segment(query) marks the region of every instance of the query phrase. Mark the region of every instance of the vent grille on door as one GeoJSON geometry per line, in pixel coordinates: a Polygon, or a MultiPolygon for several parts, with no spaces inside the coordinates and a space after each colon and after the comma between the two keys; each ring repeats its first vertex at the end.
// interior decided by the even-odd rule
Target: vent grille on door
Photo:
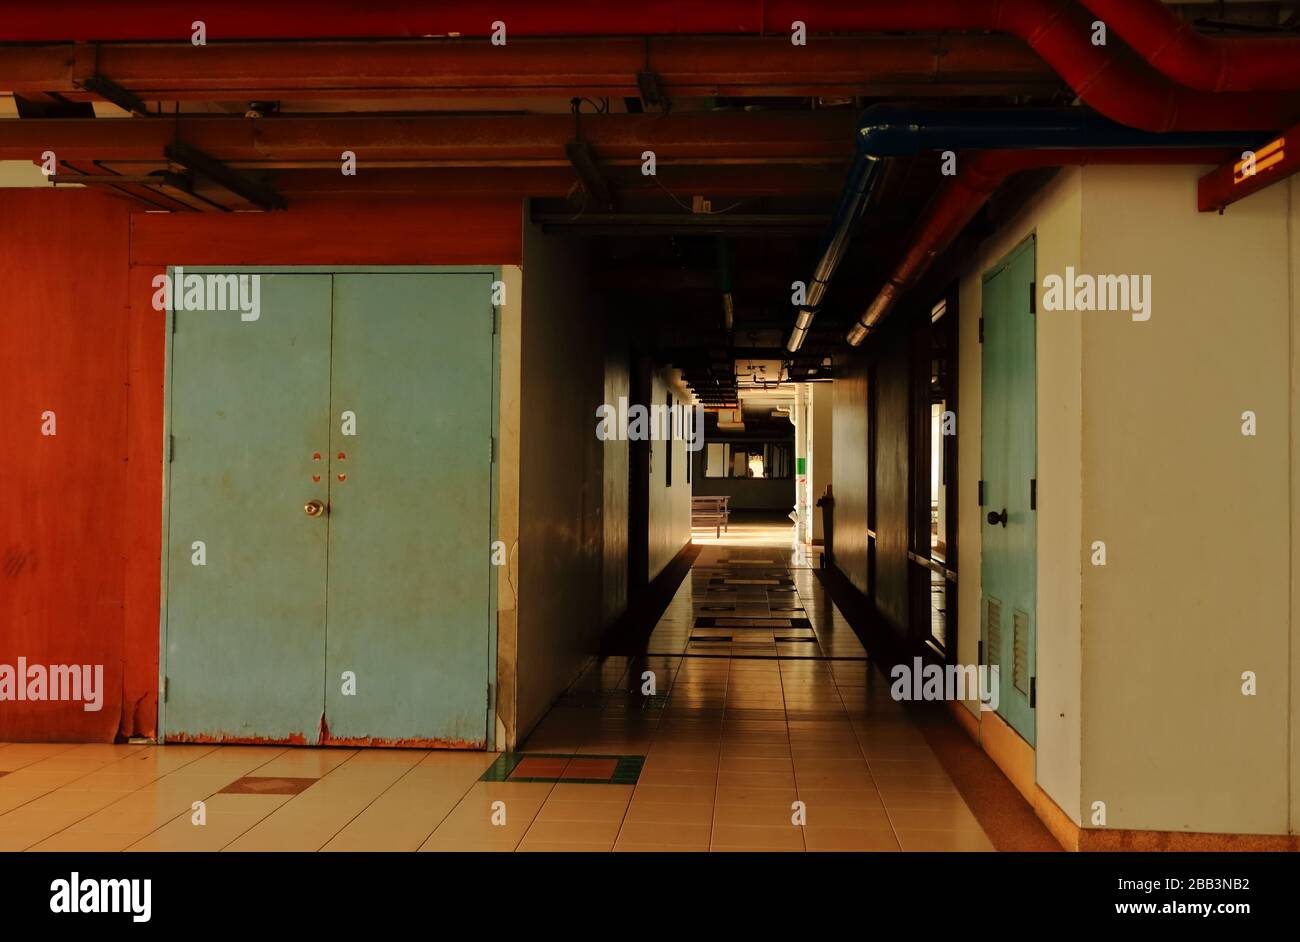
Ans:
{"type": "Polygon", "coordinates": [[[1000,666],[1001,642],[1001,604],[999,600],[989,597],[987,603],[986,635],[987,639],[986,654],[986,662],[988,666],[1000,666]]]}
{"type": "Polygon", "coordinates": [[[1016,689],[1027,696],[1029,692],[1029,681],[1028,644],[1029,624],[1028,615],[1016,609],[1013,613],[1013,682],[1016,689]]]}

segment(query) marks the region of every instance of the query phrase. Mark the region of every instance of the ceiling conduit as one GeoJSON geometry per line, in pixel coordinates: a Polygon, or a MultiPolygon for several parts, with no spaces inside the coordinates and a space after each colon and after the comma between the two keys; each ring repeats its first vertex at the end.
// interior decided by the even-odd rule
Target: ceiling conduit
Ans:
{"type": "Polygon", "coordinates": [[[1268,90],[1293,91],[1300,88],[1300,37],[1221,38],[1204,35],[1157,0],[1080,0],[1080,2],[1161,73],[1173,81],[1190,88],[1211,92],[1268,90]]]}
{"type": "MultiPolygon", "coordinates": [[[[925,150],[1085,148],[1223,148],[1240,146],[1253,140],[1233,131],[1158,134],[1124,127],[1081,108],[1043,110],[935,111],[881,105],[865,110],[857,125],[855,159],[839,198],[816,265],[785,349],[792,354],[799,350],[814,319],[883,167],[882,158],[915,154],[925,150]]],[[[860,343],[867,329],[860,324],[851,332],[850,343],[860,343]]]]}
{"type": "Polygon", "coordinates": [[[1128,149],[1077,149],[1010,151],[996,150],[973,153],[962,158],[962,166],[955,178],[930,201],[908,240],[908,248],[887,282],[845,338],[852,345],[857,346],[894,305],[902,294],[919,280],[934,259],[950,245],[998,187],[1012,174],[1026,169],[1094,164],[1143,165],[1213,164],[1223,160],[1224,149],[1219,147],[1187,148],[1160,147],[1128,149]]]}
{"type": "MultiPolygon", "coordinates": [[[[359,5],[351,0],[319,0],[268,4],[261,0],[230,0],[205,20],[209,40],[262,39],[485,37],[506,29],[505,38],[571,36],[788,34],[794,22],[804,23],[809,35],[832,32],[931,31],[1005,32],[1021,38],[1093,109],[1120,123],[1149,130],[1279,129],[1299,118],[1296,95],[1276,91],[1210,92],[1181,87],[1127,52],[1121,43],[1093,44],[1091,26],[1094,17],[1074,0],[840,0],[655,0],[616,6],[560,0],[497,0],[488,16],[479,3],[459,0],[431,4],[424,0],[400,0],[382,5],[359,5]]],[[[13,4],[0,21],[0,42],[187,40],[192,33],[192,10],[168,0],[125,0],[109,5],[76,0],[45,0],[38,4],[13,4]]],[[[1286,61],[1289,45],[1249,41],[1250,56],[1265,60],[1250,67],[1236,63],[1231,74],[1285,76],[1295,63],[1286,61]]],[[[1123,0],[1125,6],[1158,7],[1158,0],[1123,0]]],[[[1181,62],[1183,55],[1174,58],[1156,48],[1166,63],[1181,62]]]]}

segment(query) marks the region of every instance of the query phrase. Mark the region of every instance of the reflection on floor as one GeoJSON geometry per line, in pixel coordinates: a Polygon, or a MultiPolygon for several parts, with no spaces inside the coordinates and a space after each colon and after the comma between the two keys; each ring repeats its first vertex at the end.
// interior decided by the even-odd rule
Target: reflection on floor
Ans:
{"type": "Polygon", "coordinates": [[[922,736],[888,694],[888,686],[789,539],[789,527],[740,526],[706,546],[652,634],[648,649],[594,662],[515,754],[188,745],[163,745],[0,744],[0,850],[498,850],[543,851],[786,850],[992,850],[991,843],[922,736]]]}

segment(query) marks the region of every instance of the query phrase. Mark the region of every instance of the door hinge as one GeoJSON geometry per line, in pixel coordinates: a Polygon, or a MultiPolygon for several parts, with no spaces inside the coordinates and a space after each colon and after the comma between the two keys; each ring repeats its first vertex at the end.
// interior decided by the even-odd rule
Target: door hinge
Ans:
{"type": "Polygon", "coordinates": [[[164,677],[164,685],[163,698],[164,702],[167,702],[169,698],[169,677],[164,677]]]}
{"type": "Polygon", "coordinates": [[[985,663],[984,658],[984,643],[983,639],[977,640],[977,665],[982,665],[985,663]]]}
{"type": "Polygon", "coordinates": [[[490,683],[486,685],[486,704],[490,712],[492,703],[492,688],[490,683]]]}
{"type": "Polygon", "coordinates": [[[1030,678],[1029,701],[1029,707],[1032,709],[1036,707],[1036,676],[1030,678]]]}
{"type": "Polygon", "coordinates": [[[168,316],[170,333],[175,334],[177,329],[176,316],[175,310],[171,309],[168,309],[168,316]]]}
{"type": "Polygon", "coordinates": [[[498,331],[498,325],[499,309],[494,305],[491,309],[491,313],[490,317],[491,321],[491,333],[495,336],[498,331]]]}
{"type": "Polygon", "coordinates": [[[1036,478],[1030,480],[1030,510],[1036,510],[1037,485],[1036,478]]]}
{"type": "Polygon", "coordinates": [[[496,440],[495,436],[489,436],[489,463],[496,463],[496,440]]]}
{"type": "Polygon", "coordinates": [[[982,344],[984,341],[984,318],[980,317],[978,320],[978,342],[982,344]]]}
{"type": "Polygon", "coordinates": [[[1036,314],[1036,285],[1034,282],[1030,282],[1028,286],[1029,292],[1029,313],[1036,314]]]}
{"type": "Polygon", "coordinates": [[[174,456],[174,435],[170,434],[167,436],[166,451],[166,463],[172,463],[174,456]]]}
{"type": "Polygon", "coordinates": [[[977,506],[981,507],[985,504],[984,495],[984,481],[980,480],[978,483],[978,499],[977,506]]]}

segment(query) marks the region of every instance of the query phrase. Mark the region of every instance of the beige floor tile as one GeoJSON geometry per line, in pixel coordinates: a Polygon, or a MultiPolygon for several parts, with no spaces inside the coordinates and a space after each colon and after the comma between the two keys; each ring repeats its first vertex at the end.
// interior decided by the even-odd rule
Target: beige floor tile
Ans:
{"type": "Polygon", "coordinates": [[[703,804],[687,804],[657,803],[634,800],[627,807],[624,818],[625,822],[638,824],[647,823],[708,825],[713,821],[714,807],[711,803],[703,804]]]}
{"type": "Polygon", "coordinates": [[[7,852],[22,851],[50,837],[59,831],[57,827],[47,827],[39,825],[35,825],[27,828],[12,830],[0,830],[0,852],[7,852]]]}
{"type": "Polygon", "coordinates": [[[622,822],[628,803],[626,799],[620,802],[565,801],[551,797],[544,803],[535,819],[535,823],[568,822],[622,822]]]}
{"type": "Polygon", "coordinates": [[[67,743],[20,743],[8,744],[0,753],[0,771],[11,772],[21,769],[56,755],[66,753],[75,748],[75,744],[67,743]]]}
{"type": "Polygon", "coordinates": [[[798,798],[797,791],[792,785],[773,787],[757,785],[720,785],[716,794],[716,802],[725,804],[744,803],[767,804],[772,805],[781,804],[787,806],[798,798]]]}
{"type": "Polygon", "coordinates": [[[810,823],[804,830],[804,837],[808,851],[899,851],[901,848],[893,830],[888,827],[869,828],[830,826],[818,826],[810,823]]]}
{"type": "Polygon", "coordinates": [[[994,851],[993,845],[983,833],[969,830],[956,831],[909,829],[895,829],[903,851],[952,852],[971,852],[994,851]]]}
{"type": "Polygon", "coordinates": [[[766,850],[803,851],[805,847],[801,828],[789,825],[783,826],[769,826],[721,825],[714,823],[710,848],[717,850],[766,850]]]}
{"type": "Polygon", "coordinates": [[[634,800],[659,803],[687,804],[698,803],[712,803],[718,790],[713,786],[638,785],[634,792],[634,800]]]}
{"type": "Polygon", "coordinates": [[[643,770],[638,780],[638,785],[650,786],[657,785],[712,788],[718,783],[719,775],[716,770],[653,769],[643,770]]]}
{"type": "Polygon", "coordinates": [[[612,843],[600,842],[589,843],[536,841],[526,838],[515,848],[519,852],[548,852],[573,853],[577,852],[598,853],[610,852],[613,848],[612,843]]]}
{"type": "Polygon", "coordinates": [[[706,824],[672,824],[664,822],[645,823],[625,821],[618,835],[618,843],[663,845],[670,846],[689,846],[708,845],[710,841],[711,826],[706,824]]]}
{"type": "Polygon", "coordinates": [[[524,836],[525,841],[531,840],[546,843],[606,843],[606,849],[610,849],[619,833],[623,819],[596,821],[555,820],[545,821],[541,820],[539,815],[533,822],[524,836]]]}
{"type": "Polygon", "coordinates": [[[790,804],[782,804],[737,803],[739,804],[718,804],[714,809],[713,821],[715,826],[728,826],[732,825],[751,826],[782,827],[792,826],[792,817],[795,813],[790,804]]]}
{"type": "Polygon", "coordinates": [[[143,836],[136,832],[120,833],[98,833],[62,831],[28,848],[31,852],[120,852],[143,836]]]}
{"type": "Polygon", "coordinates": [[[950,830],[983,831],[977,820],[966,805],[951,804],[946,806],[923,809],[901,809],[887,805],[889,816],[897,829],[950,830]]]}

